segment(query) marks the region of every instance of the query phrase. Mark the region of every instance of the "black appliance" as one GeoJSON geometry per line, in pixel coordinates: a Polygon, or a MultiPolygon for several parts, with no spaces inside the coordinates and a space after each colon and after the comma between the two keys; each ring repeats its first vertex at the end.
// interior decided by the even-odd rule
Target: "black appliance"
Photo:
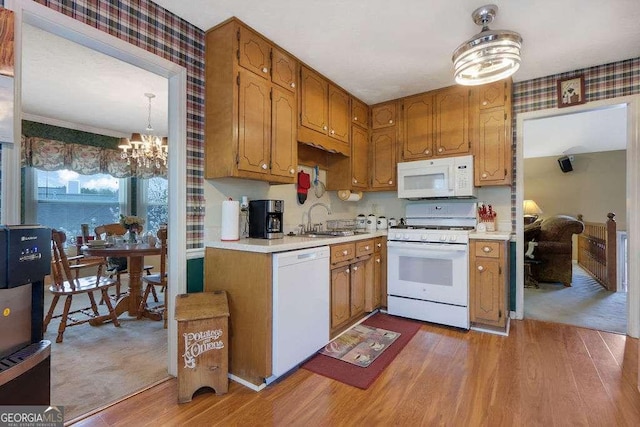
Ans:
{"type": "Polygon", "coordinates": [[[18,226],[0,226],[0,402],[5,405],[50,405],[50,341],[43,340],[44,286],[44,277],[50,273],[51,253],[51,229],[35,225],[20,225],[18,226]]]}
{"type": "Polygon", "coordinates": [[[284,200],[253,200],[249,202],[249,238],[255,238],[272,239],[283,238],[283,220],[284,200]]]}

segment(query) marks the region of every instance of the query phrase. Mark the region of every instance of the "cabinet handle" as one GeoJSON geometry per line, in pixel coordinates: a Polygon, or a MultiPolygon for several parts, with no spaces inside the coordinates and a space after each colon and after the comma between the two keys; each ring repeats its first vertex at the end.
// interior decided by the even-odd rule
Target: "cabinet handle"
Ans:
{"type": "Polygon", "coordinates": [[[266,74],[267,72],[268,74],[268,68],[264,67],[262,68],[262,72],[266,74]]]}
{"type": "Polygon", "coordinates": [[[323,125],[322,129],[326,131],[328,128],[326,125],[323,125]]]}
{"type": "Polygon", "coordinates": [[[348,253],[348,251],[347,250],[343,250],[342,253],[345,257],[348,253]]]}
{"type": "Polygon", "coordinates": [[[367,251],[371,248],[368,246],[369,245],[365,246],[365,250],[367,250],[367,251]]]}
{"type": "Polygon", "coordinates": [[[295,88],[296,86],[295,82],[292,82],[290,85],[291,88],[295,88]]]}
{"type": "Polygon", "coordinates": [[[350,269],[348,267],[345,271],[346,273],[350,273],[350,269]]]}
{"type": "Polygon", "coordinates": [[[391,180],[389,180],[388,183],[389,185],[393,185],[393,181],[391,180]]]}
{"type": "Polygon", "coordinates": [[[439,148],[438,149],[439,154],[440,153],[444,151],[445,150],[441,147],[439,148]]]}
{"type": "Polygon", "coordinates": [[[492,248],[491,248],[487,246],[484,246],[482,250],[486,253],[488,253],[492,251],[492,248]]]}
{"type": "Polygon", "coordinates": [[[393,119],[390,119],[389,122],[389,124],[393,124],[394,123],[393,119]]]}
{"type": "Polygon", "coordinates": [[[358,183],[357,179],[353,178],[353,183],[356,184],[358,183]]]}
{"type": "Polygon", "coordinates": [[[356,121],[358,121],[358,117],[356,116],[354,116],[353,120],[356,121]]]}
{"type": "Polygon", "coordinates": [[[330,132],[333,136],[335,134],[335,130],[332,129],[330,132]]]}
{"type": "Polygon", "coordinates": [[[268,165],[266,164],[264,164],[260,167],[264,170],[266,170],[268,167],[268,165]]]}
{"type": "Polygon", "coordinates": [[[380,263],[382,261],[379,259],[380,258],[376,259],[376,263],[380,263]]]}
{"type": "Polygon", "coordinates": [[[382,244],[381,246],[381,243],[378,243],[377,246],[379,248],[381,248],[382,244]]]}
{"type": "Polygon", "coordinates": [[[480,265],[477,267],[478,271],[483,271],[484,269],[484,267],[480,265]]]}
{"type": "Polygon", "coordinates": [[[290,171],[290,174],[294,174],[295,173],[295,169],[290,169],[289,173],[290,171]]]}
{"type": "Polygon", "coordinates": [[[428,154],[426,155],[430,154],[430,150],[429,149],[425,149],[424,152],[424,154],[428,154]]]}
{"type": "Polygon", "coordinates": [[[359,270],[358,269],[358,266],[354,266],[353,269],[355,271],[359,270]]]}
{"type": "Polygon", "coordinates": [[[487,178],[487,174],[485,173],[484,172],[481,176],[483,177],[481,178],[487,178]]]}

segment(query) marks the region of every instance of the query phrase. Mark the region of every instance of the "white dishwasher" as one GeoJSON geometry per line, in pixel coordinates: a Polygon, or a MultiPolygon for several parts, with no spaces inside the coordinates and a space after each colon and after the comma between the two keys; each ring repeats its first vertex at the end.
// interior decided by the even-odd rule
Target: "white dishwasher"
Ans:
{"type": "Polygon", "coordinates": [[[290,370],[312,355],[329,342],[330,312],[330,250],[327,246],[273,254],[273,312],[272,345],[272,376],[265,381],[269,383],[290,370]]]}

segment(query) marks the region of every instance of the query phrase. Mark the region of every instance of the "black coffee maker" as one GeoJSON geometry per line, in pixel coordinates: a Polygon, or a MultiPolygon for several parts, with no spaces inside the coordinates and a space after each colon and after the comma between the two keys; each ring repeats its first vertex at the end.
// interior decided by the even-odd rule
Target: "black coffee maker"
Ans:
{"type": "Polygon", "coordinates": [[[283,216],[284,200],[253,200],[249,202],[249,238],[255,238],[272,239],[283,238],[283,216]]]}

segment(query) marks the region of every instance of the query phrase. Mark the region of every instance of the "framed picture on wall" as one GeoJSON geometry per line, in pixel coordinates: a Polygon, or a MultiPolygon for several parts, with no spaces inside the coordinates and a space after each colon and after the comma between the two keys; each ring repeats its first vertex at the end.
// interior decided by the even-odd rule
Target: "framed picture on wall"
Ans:
{"type": "Polygon", "coordinates": [[[557,102],[558,108],[567,107],[586,103],[584,75],[580,75],[574,77],[558,80],[557,85],[557,102]]]}

